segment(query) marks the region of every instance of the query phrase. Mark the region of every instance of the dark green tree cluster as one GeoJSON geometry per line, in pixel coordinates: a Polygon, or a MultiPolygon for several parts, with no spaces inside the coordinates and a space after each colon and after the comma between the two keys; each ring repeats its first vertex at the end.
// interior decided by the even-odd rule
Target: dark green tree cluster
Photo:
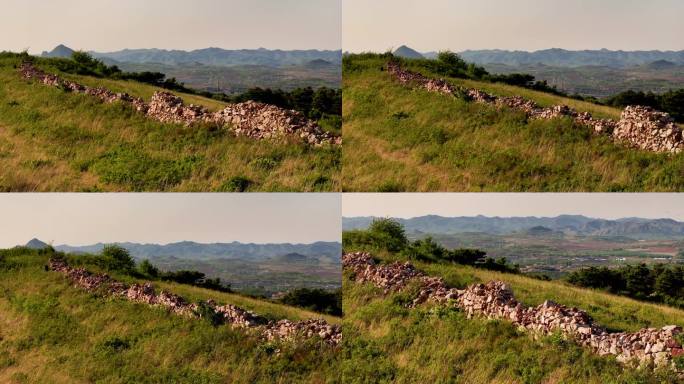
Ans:
{"type": "Polygon", "coordinates": [[[288,92],[279,89],[275,90],[268,88],[264,89],[258,87],[252,88],[241,94],[232,97],[226,96],[227,101],[238,102],[242,102],[250,100],[273,105],[287,109],[292,109],[300,112],[312,119],[319,119],[327,115],[341,116],[342,111],[342,91],[339,89],[334,89],[323,87],[315,90],[310,87],[302,88],[298,88],[288,92]]]}
{"type": "Polygon", "coordinates": [[[667,112],[678,122],[684,122],[684,88],[677,90],[672,90],[662,94],[657,94],[650,92],[645,93],[641,91],[638,92],[630,90],[615,95],[605,100],[605,104],[616,107],[622,108],[631,105],[639,105],[652,107],[660,111],[667,112]]]}
{"type": "Polygon", "coordinates": [[[130,272],[134,271],[136,265],[134,260],[127,249],[124,248],[117,245],[105,245],[101,254],[101,258],[103,265],[105,265],[107,269],[125,272],[130,272]]]}
{"type": "Polygon", "coordinates": [[[572,272],[566,279],[572,284],[583,287],[603,289],[615,294],[626,296],[641,300],[659,302],[684,308],[684,266],[675,266],[655,265],[651,267],[644,264],[626,266],[615,269],[604,267],[591,267],[572,272]]]}
{"type": "Polygon", "coordinates": [[[473,63],[468,63],[455,53],[448,51],[444,51],[439,53],[436,59],[419,59],[414,61],[417,65],[425,68],[433,72],[443,76],[459,78],[475,79],[480,80],[489,74],[484,68],[473,63]]]}
{"type": "Polygon", "coordinates": [[[180,271],[170,272],[163,272],[159,273],[159,278],[164,281],[172,281],[181,284],[191,285],[223,292],[232,292],[231,288],[229,284],[225,284],[221,282],[220,278],[207,278],[205,274],[199,271],[181,270],[180,271]]]}
{"type": "Polygon", "coordinates": [[[287,292],[279,301],[284,304],[298,307],[321,313],[338,316],[342,316],[342,293],[341,289],[333,291],[329,291],[321,289],[300,288],[287,292]]]}
{"type": "Polygon", "coordinates": [[[484,80],[497,83],[504,83],[510,85],[516,86],[560,96],[567,96],[567,94],[559,90],[554,86],[549,85],[546,80],[535,80],[535,76],[527,74],[514,73],[512,74],[494,74],[485,76],[484,80]]]}
{"type": "Polygon", "coordinates": [[[445,263],[452,263],[473,266],[479,268],[511,273],[519,273],[519,267],[508,263],[506,258],[495,259],[490,257],[486,257],[486,252],[475,249],[456,249],[450,250],[437,243],[430,237],[423,238],[412,242],[407,239],[403,225],[395,220],[387,218],[383,219],[375,219],[367,230],[356,230],[343,232],[343,248],[380,250],[398,254],[408,259],[426,262],[445,263]]]}

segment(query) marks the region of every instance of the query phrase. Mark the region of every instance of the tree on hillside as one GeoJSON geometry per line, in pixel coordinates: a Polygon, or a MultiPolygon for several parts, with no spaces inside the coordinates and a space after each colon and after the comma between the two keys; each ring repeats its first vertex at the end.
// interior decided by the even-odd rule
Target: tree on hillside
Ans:
{"type": "Polygon", "coordinates": [[[141,262],[138,267],[139,271],[144,275],[149,277],[154,278],[158,277],[160,272],[158,268],[153,265],[150,261],[146,259],[141,262]]]}
{"type": "Polygon", "coordinates": [[[655,292],[660,295],[676,297],[681,295],[684,284],[684,276],[682,276],[682,269],[675,270],[667,268],[655,278],[655,292]]]}
{"type": "Polygon", "coordinates": [[[130,255],[129,251],[122,247],[115,244],[105,245],[102,252],[102,257],[105,261],[109,269],[125,271],[131,271],[135,269],[135,261],[130,255]]]}
{"type": "Polygon", "coordinates": [[[390,252],[399,252],[406,247],[409,243],[402,225],[396,220],[388,218],[381,219],[374,219],[369,228],[368,231],[375,244],[390,252]]]}
{"type": "Polygon", "coordinates": [[[659,106],[661,110],[669,113],[672,117],[674,119],[680,122],[684,122],[684,89],[680,89],[678,90],[672,90],[661,95],[660,100],[660,104],[659,106]]]}
{"type": "Polygon", "coordinates": [[[630,296],[640,299],[646,299],[653,290],[653,281],[651,273],[648,267],[643,263],[636,266],[627,266],[627,267],[623,274],[625,281],[625,289],[630,296]]]}
{"type": "Polygon", "coordinates": [[[407,246],[402,252],[403,255],[412,260],[429,261],[434,261],[447,260],[449,252],[445,247],[433,241],[432,237],[428,237],[426,238],[415,241],[407,246]]]}
{"type": "Polygon", "coordinates": [[[438,53],[437,60],[452,69],[455,70],[466,71],[469,65],[457,54],[453,52],[449,51],[443,51],[438,53]]]}

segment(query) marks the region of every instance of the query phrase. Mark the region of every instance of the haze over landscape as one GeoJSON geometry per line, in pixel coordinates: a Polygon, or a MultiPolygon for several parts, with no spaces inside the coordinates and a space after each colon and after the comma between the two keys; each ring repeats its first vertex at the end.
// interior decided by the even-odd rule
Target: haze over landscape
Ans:
{"type": "Polygon", "coordinates": [[[191,50],[212,47],[229,49],[260,48],[292,50],[297,49],[339,49],[341,44],[340,11],[340,2],[336,0],[307,0],[289,1],[267,0],[231,0],[227,1],[211,0],[201,0],[190,3],[176,0],[164,1],[102,1],[70,0],[57,2],[8,0],[3,3],[3,11],[0,17],[0,50],[20,51],[26,49],[33,53],[47,52],[62,42],[78,50],[114,51],[123,49],[150,48],[191,50]]]}
{"type": "Polygon", "coordinates": [[[251,194],[245,195],[215,194],[78,194],[62,195],[40,194],[9,194],[0,198],[0,209],[12,225],[4,227],[0,234],[0,247],[6,248],[25,243],[35,237],[47,242],[52,241],[56,244],[85,245],[101,242],[131,242],[163,244],[188,240],[206,243],[239,241],[246,243],[310,243],[318,241],[340,241],[339,196],[324,194],[301,195],[297,194],[281,194],[276,198],[267,194],[251,194]]]}
{"type": "Polygon", "coordinates": [[[368,2],[360,0],[348,0],[343,3],[343,50],[353,52],[371,51],[382,52],[405,44],[422,52],[445,50],[460,51],[471,49],[498,49],[531,51],[552,48],[562,48],[572,50],[596,49],[629,50],[684,50],[680,37],[684,34],[684,26],[679,20],[684,12],[684,3],[676,0],[657,0],[648,2],[611,0],[599,1],[583,0],[565,1],[525,0],[513,2],[502,0],[489,0],[474,2],[462,0],[445,0],[431,1],[428,7],[424,2],[409,0],[392,1],[388,0],[368,2]]]}
{"type": "Polygon", "coordinates": [[[414,194],[345,194],[342,199],[342,213],[344,217],[365,216],[408,218],[429,215],[434,215],[458,217],[470,216],[527,217],[531,216],[548,217],[563,215],[583,215],[594,218],[617,219],[628,217],[636,217],[653,219],[668,218],[684,222],[684,207],[682,197],[677,194],[626,194],[586,193],[552,194],[536,193],[514,194],[457,194],[435,193],[430,195],[414,194]]]}

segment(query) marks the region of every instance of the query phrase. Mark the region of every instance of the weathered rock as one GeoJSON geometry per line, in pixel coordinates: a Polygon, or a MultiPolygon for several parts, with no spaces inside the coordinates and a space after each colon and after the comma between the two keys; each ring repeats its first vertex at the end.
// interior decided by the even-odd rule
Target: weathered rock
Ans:
{"type": "Polygon", "coordinates": [[[682,130],[675,124],[673,119],[666,113],[657,111],[649,107],[633,106],[628,106],[623,112],[620,119],[613,133],[613,137],[618,140],[622,141],[633,147],[656,152],[668,152],[677,153],[681,152],[684,147],[684,141],[682,137],[682,130]]]}

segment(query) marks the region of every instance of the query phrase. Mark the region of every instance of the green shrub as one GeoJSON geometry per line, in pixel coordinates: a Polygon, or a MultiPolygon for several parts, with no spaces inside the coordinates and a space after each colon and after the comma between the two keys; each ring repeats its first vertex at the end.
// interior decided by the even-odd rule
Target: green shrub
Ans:
{"type": "Polygon", "coordinates": [[[110,270],[127,271],[133,271],[135,268],[135,262],[128,250],[115,244],[112,244],[104,246],[101,256],[105,267],[110,270]]]}
{"type": "Polygon", "coordinates": [[[223,324],[224,320],[223,315],[217,312],[205,302],[201,301],[196,303],[197,307],[194,312],[202,319],[206,321],[213,326],[217,327],[223,324]]]}
{"type": "Polygon", "coordinates": [[[281,160],[274,157],[269,156],[267,157],[259,157],[253,160],[252,163],[255,168],[262,170],[269,171],[276,168],[281,160]]]}
{"type": "Polygon", "coordinates": [[[244,192],[248,189],[252,182],[247,178],[243,176],[234,176],[222,185],[219,192],[244,192]]]}
{"type": "Polygon", "coordinates": [[[142,274],[149,277],[154,278],[158,277],[160,273],[159,269],[152,264],[149,260],[144,260],[139,264],[138,269],[142,274]]]}
{"type": "Polygon", "coordinates": [[[111,336],[102,342],[97,345],[96,349],[101,352],[108,354],[119,353],[128,349],[131,347],[130,342],[126,340],[116,336],[111,336]]]}

